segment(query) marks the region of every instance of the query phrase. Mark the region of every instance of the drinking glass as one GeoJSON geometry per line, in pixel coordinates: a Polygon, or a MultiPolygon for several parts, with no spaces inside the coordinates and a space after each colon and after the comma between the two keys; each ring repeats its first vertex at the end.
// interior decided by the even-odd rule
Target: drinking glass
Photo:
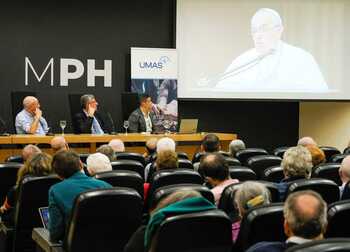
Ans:
{"type": "Polygon", "coordinates": [[[64,135],[64,130],[66,126],[67,125],[66,120],[60,120],[60,122],[59,123],[62,131],[62,135],[64,135]]]}
{"type": "Polygon", "coordinates": [[[129,126],[129,121],[127,120],[125,120],[123,124],[123,126],[125,129],[125,133],[127,136],[127,130],[129,126]]]}

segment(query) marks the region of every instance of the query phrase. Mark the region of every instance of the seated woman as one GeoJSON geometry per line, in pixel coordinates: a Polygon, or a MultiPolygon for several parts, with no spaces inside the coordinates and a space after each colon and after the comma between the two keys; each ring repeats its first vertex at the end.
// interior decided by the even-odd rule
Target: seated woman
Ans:
{"type": "Polygon", "coordinates": [[[18,171],[16,184],[9,190],[6,197],[4,202],[0,208],[0,212],[2,215],[3,220],[12,223],[13,215],[14,211],[12,211],[15,205],[16,205],[18,189],[24,177],[29,176],[45,176],[53,173],[51,166],[52,157],[45,153],[39,153],[35,154],[28,160],[25,163],[18,171]]]}
{"type": "Polygon", "coordinates": [[[248,181],[241,184],[235,194],[235,201],[234,203],[238,209],[240,220],[232,224],[232,237],[233,241],[236,241],[240,228],[240,224],[243,217],[246,212],[253,207],[270,204],[271,198],[270,193],[266,186],[260,183],[248,181]]]}

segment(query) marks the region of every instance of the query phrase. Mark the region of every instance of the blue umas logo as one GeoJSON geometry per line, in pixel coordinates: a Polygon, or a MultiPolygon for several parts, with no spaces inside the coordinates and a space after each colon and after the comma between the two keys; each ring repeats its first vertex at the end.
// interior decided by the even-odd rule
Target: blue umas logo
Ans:
{"type": "Polygon", "coordinates": [[[158,61],[151,62],[153,61],[145,62],[139,62],[139,64],[140,68],[155,69],[162,69],[169,61],[170,63],[170,58],[167,56],[161,56],[158,61]]]}

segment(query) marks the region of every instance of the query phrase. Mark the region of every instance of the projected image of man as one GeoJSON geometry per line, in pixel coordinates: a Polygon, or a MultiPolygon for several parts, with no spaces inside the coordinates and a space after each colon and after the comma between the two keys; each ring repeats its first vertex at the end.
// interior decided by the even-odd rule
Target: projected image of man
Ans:
{"type": "Polygon", "coordinates": [[[328,87],[316,61],[310,53],[300,48],[288,44],[281,40],[284,29],[280,15],[275,10],[264,8],[258,10],[251,19],[251,35],[254,43],[254,47],[236,58],[229,66],[223,74],[217,78],[216,84],[216,88],[226,90],[239,90],[243,89],[263,91],[304,91],[308,92],[327,91],[328,87]]]}

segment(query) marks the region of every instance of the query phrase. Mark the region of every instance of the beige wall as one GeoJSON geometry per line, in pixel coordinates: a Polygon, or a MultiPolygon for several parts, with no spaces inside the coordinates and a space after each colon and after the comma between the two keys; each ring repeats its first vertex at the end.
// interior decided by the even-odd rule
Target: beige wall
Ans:
{"type": "Polygon", "coordinates": [[[319,145],[336,147],[342,151],[347,146],[350,139],[350,102],[300,102],[299,109],[299,136],[310,136],[314,138],[319,145]]]}

